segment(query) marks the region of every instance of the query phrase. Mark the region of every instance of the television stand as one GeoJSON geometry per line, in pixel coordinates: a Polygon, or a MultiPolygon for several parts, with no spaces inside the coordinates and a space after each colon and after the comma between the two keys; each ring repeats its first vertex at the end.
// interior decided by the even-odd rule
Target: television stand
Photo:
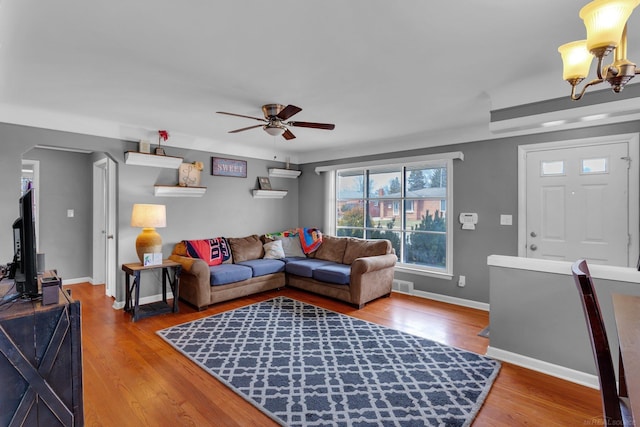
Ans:
{"type": "Polygon", "coordinates": [[[68,293],[59,288],[59,304],[43,305],[41,300],[16,299],[10,302],[3,301],[5,294],[13,295],[13,280],[3,280],[0,284],[0,355],[0,378],[12,387],[0,387],[0,425],[59,426],[80,426],[84,424],[82,386],[81,319],[79,301],[74,301],[68,293]]]}

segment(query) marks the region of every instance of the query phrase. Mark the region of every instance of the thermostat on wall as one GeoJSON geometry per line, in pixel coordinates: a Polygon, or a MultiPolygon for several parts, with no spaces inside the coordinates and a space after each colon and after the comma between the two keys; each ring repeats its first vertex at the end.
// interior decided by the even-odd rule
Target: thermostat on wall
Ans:
{"type": "Polygon", "coordinates": [[[477,213],[460,213],[459,217],[459,221],[462,225],[462,229],[469,230],[475,230],[475,225],[476,225],[478,221],[478,217],[477,213]]]}

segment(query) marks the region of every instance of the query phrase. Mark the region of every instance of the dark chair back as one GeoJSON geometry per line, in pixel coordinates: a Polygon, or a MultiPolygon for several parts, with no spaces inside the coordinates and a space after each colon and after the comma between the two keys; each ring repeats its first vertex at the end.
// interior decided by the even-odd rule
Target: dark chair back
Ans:
{"type": "Polygon", "coordinates": [[[572,273],[581,298],[582,305],[588,329],[599,379],[604,414],[607,425],[623,425],[620,403],[617,389],[615,372],[606,331],[598,301],[586,260],[577,260],[572,267],[572,273]]]}

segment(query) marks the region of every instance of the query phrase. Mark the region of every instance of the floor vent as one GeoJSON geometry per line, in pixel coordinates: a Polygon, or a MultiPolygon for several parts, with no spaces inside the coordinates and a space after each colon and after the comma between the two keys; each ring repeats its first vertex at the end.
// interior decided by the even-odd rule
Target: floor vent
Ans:
{"type": "Polygon", "coordinates": [[[414,287],[414,283],[412,282],[402,280],[394,279],[392,289],[397,292],[405,293],[409,294],[413,293],[414,287]]]}

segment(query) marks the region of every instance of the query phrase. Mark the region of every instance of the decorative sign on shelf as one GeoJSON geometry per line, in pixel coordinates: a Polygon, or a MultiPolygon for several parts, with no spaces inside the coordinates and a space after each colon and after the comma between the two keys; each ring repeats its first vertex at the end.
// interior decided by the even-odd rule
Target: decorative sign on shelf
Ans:
{"type": "Polygon", "coordinates": [[[267,177],[258,177],[259,185],[260,189],[263,190],[272,190],[270,179],[267,177]]]}
{"type": "Polygon", "coordinates": [[[211,174],[215,176],[221,176],[236,177],[247,178],[247,162],[242,160],[238,160],[214,157],[212,157],[211,168],[211,174]]]}
{"type": "Polygon", "coordinates": [[[200,186],[201,176],[201,172],[203,168],[203,162],[194,162],[192,163],[182,163],[179,168],[179,186],[200,186]]]}

